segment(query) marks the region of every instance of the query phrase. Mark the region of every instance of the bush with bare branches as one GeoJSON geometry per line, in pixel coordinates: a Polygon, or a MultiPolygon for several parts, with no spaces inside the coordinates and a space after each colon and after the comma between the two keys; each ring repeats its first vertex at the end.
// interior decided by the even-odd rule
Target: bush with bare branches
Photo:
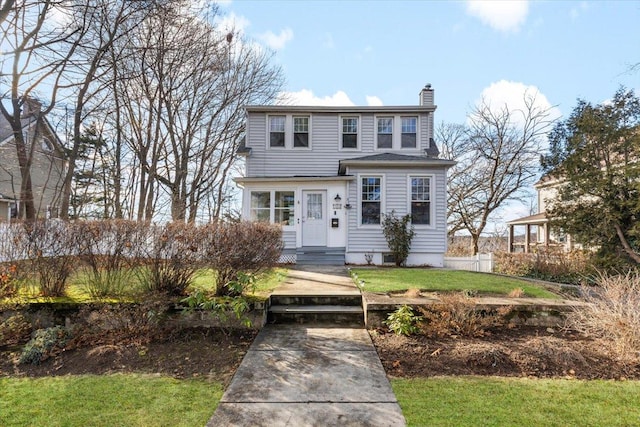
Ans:
{"type": "Polygon", "coordinates": [[[241,293],[237,287],[229,287],[229,283],[238,283],[238,276],[240,272],[252,274],[256,274],[275,265],[279,260],[283,247],[281,227],[277,225],[258,222],[220,223],[207,224],[201,228],[204,246],[203,260],[206,265],[217,271],[216,284],[216,295],[236,296],[241,293]]]}
{"type": "Polygon", "coordinates": [[[124,289],[134,276],[133,268],[138,260],[135,249],[147,244],[145,230],[149,225],[145,223],[122,220],[110,220],[108,221],[81,221],[74,223],[78,234],[78,254],[85,267],[84,285],[92,297],[120,296],[124,289]]]}
{"type": "Polygon", "coordinates": [[[475,299],[467,296],[463,293],[447,293],[439,296],[440,302],[420,309],[422,315],[421,330],[425,335],[438,337],[454,335],[473,337],[485,335],[489,329],[506,325],[512,308],[508,307],[489,312],[478,309],[475,299]]]}
{"type": "Polygon", "coordinates": [[[23,223],[26,241],[27,256],[33,271],[37,273],[40,292],[43,296],[55,297],[64,295],[68,279],[75,269],[76,262],[75,257],[76,237],[75,228],[59,220],[49,220],[45,221],[32,221],[23,223]]]}
{"type": "Polygon", "coordinates": [[[591,262],[591,254],[586,251],[574,250],[569,252],[548,249],[537,251],[533,253],[508,253],[502,252],[496,253],[496,272],[516,276],[527,277],[561,283],[572,284],[588,283],[595,272],[591,262]]]}
{"type": "Polygon", "coordinates": [[[624,275],[609,276],[602,274],[597,281],[597,286],[591,287],[583,286],[582,291],[583,297],[587,305],[583,306],[577,306],[567,317],[568,326],[586,335],[611,340],[614,348],[621,360],[636,361],[640,360],[640,272],[630,272],[624,275]]]}
{"type": "Polygon", "coordinates": [[[162,226],[148,226],[146,244],[141,244],[137,249],[138,256],[145,263],[144,267],[136,269],[138,278],[146,289],[152,292],[157,292],[175,296],[184,295],[187,288],[191,283],[195,273],[200,267],[201,263],[199,258],[201,253],[199,242],[201,237],[197,227],[192,224],[186,224],[182,222],[175,222],[162,226]]]}

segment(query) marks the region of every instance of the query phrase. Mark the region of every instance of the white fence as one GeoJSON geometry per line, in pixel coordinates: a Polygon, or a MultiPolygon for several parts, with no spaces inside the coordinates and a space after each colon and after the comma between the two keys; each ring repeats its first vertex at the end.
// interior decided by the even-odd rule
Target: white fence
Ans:
{"type": "Polygon", "coordinates": [[[444,267],[454,269],[489,273],[493,272],[494,265],[493,252],[488,254],[478,254],[474,256],[466,257],[444,257],[444,267]]]}

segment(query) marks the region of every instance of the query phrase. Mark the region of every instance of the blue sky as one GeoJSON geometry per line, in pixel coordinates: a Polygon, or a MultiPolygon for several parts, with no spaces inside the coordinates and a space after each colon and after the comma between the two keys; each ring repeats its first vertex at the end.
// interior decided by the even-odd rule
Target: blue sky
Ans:
{"type": "Polygon", "coordinates": [[[298,93],[299,102],[315,103],[330,102],[363,105],[378,102],[388,105],[417,104],[419,89],[431,82],[436,92],[436,121],[464,122],[467,112],[482,95],[504,98],[507,103],[510,97],[520,98],[522,88],[533,87],[563,114],[569,114],[579,97],[594,102],[601,102],[611,97],[620,84],[640,91],[640,68],[634,72],[628,69],[640,61],[640,1],[584,1],[485,1],[463,2],[428,1],[255,1],[238,0],[221,3],[220,11],[227,26],[230,20],[249,37],[273,49],[275,62],[282,66],[287,82],[286,91],[298,93]]]}
{"type": "MultiPolygon", "coordinates": [[[[640,63],[640,1],[394,1],[257,1],[235,0],[220,3],[220,26],[234,26],[251,39],[274,50],[274,61],[282,66],[287,82],[285,91],[299,105],[331,104],[336,105],[417,105],[419,90],[428,82],[434,87],[437,106],[436,122],[463,123],[472,107],[483,97],[499,105],[506,103],[513,109],[521,106],[524,90],[537,92],[540,107],[552,108],[555,118],[570,114],[578,98],[597,103],[607,101],[621,85],[640,93],[640,66],[631,71],[632,65],[640,63]]],[[[529,205],[516,203],[506,207],[496,221],[500,222],[529,214],[529,205]]]]}

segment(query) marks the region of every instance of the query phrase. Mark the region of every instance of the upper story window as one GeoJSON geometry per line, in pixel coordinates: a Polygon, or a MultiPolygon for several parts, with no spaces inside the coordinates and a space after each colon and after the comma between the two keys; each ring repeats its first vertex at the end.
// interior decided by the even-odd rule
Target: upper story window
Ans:
{"type": "Polygon", "coordinates": [[[393,147],[393,117],[378,117],[377,120],[377,147],[380,148],[389,148],[389,149],[393,147]]]}
{"type": "Polygon", "coordinates": [[[401,117],[401,148],[416,148],[417,138],[417,117],[401,117]]]}
{"type": "Polygon", "coordinates": [[[269,116],[269,141],[270,147],[285,147],[285,116],[269,116]]]}
{"type": "Polygon", "coordinates": [[[293,117],[293,137],[294,135],[293,144],[294,147],[300,147],[309,148],[309,116],[303,117],[293,117]]]}
{"type": "Polygon", "coordinates": [[[382,200],[382,179],[378,176],[361,177],[361,225],[379,225],[381,220],[382,200]]]}
{"type": "Polygon", "coordinates": [[[358,149],[358,117],[342,117],[341,137],[342,149],[358,149]]]}
{"type": "Polygon", "coordinates": [[[411,202],[410,210],[411,214],[411,223],[417,225],[431,225],[431,177],[419,176],[411,176],[410,178],[411,202]]]}

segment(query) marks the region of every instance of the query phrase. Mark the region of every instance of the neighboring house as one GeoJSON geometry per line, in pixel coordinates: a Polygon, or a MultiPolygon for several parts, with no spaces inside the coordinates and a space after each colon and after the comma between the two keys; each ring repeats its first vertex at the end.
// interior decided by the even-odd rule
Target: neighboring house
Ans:
{"type": "Polygon", "coordinates": [[[428,84],[420,93],[420,102],[417,106],[356,107],[247,106],[246,141],[238,153],[245,156],[246,176],[235,180],[243,190],[242,218],[257,221],[267,221],[282,225],[286,260],[292,262],[316,262],[366,264],[394,263],[381,228],[382,215],[393,211],[399,216],[411,213],[415,233],[407,265],[442,266],[447,244],[446,213],[446,174],[453,161],[438,158],[438,150],[433,139],[435,106],[433,89],[428,84]]]}
{"type": "MultiPolygon", "coordinates": [[[[33,108],[40,108],[37,102],[32,101],[24,105],[32,106],[32,110],[25,108],[22,120],[22,130],[27,146],[28,151],[32,157],[31,175],[35,209],[39,218],[46,218],[58,215],[59,198],[63,180],[65,167],[65,162],[61,143],[48,121],[43,116],[38,120],[33,108]]],[[[13,130],[4,116],[0,113],[0,221],[6,221],[16,217],[20,200],[21,174],[17,156],[13,130]]]]}
{"type": "Polygon", "coordinates": [[[537,192],[537,197],[538,213],[533,215],[506,222],[509,228],[508,241],[508,252],[521,252],[528,253],[539,247],[552,248],[561,248],[568,251],[577,246],[572,240],[570,235],[563,233],[559,230],[555,230],[550,227],[547,215],[547,208],[555,200],[559,197],[558,190],[562,182],[556,178],[549,175],[544,175],[534,186],[537,192]],[[521,241],[516,241],[516,227],[520,228],[524,228],[524,239],[521,241]],[[532,237],[532,230],[536,231],[532,237]]]}

